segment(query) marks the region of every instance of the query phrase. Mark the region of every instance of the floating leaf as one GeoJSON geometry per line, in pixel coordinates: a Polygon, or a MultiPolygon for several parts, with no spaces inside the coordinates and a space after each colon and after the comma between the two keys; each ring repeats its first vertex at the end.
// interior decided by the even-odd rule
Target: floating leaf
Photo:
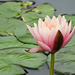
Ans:
{"type": "Polygon", "coordinates": [[[14,31],[16,27],[16,26],[23,25],[25,25],[25,23],[19,20],[11,18],[11,19],[4,18],[0,17],[0,34],[5,35],[12,34],[12,36],[14,31]]]}
{"type": "Polygon", "coordinates": [[[22,15],[24,18],[26,22],[34,20],[38,18],[38,20],[40,16],[41,15],[36,12],[28,12],[30,13],[25,13],[22,15]]]}
{"type": "Polygon", "coordinates": [[[43,4],[43,5],[38,6],[34,9],[32,10],[39,13],[39,15],[40,13],[42,17],[45,17],[47,15],[51,17],[54,15],[54,8],[51,6],[47,4],[43,4]]]}
{"type": "Polygon", "coordinates": [[[0,50],[0,62],[4,62],[5,63],[0,63],[0,69],[2,69],[6,67],[6,66],[10,67],[8,66],[12,64],[20,65],[25,67],[34,68],[38,68],[46,62],[47,57],[42,53],[38,53],[32,54],[25,51],[25,48],[10,48],[8,49],[4,49],[0,50]],[[37,62],[37,60],[38,60],[38,61],[37,62]],[[36,63],[36,64],[35,65],[35,63],[36,63]]]}
{"type": "Polygon", "coordinates": [[[4,65],[4,66],[0,68],[0,74],[3,75],[18,75],[25,74],[25,71],[20,67],[16,65],[7,64],[7,63],[3,61],[5,60],[1,60],[0,62],[0,66],[3,65],[4,65]]]}
{"type": "Polygon", "coordinates": [[[13,2],[5,2],[7,3],[2,3],[4,4],[0,5],[0,15],[4,16],[2,17],[8,17],[6,18],[13,17],[18,16],[18,15],[21,11],[20,7],[21,3],[13,2]]]}
{"type": "MultiPolygon", "coordinates": [[[[51,18],[54,14],[54,8],[51,6],[47,4],[42,4],[44,5],[41,5],[33,9],[32,12],[24,13],[22,14],[22,18],[23,16],[26,22],[30,21],[41,18],[44,19],[44,16],[45,18],[48,14],[51,18]]],[[[31,10],[31,9],[30,8],[30,10],[31,10]]]]}
{"type": "Polygon", "coordinates": [[[25,44],[20,42],[13,36],[7,36],[5,37],[0,37],[0,49],[11,48],[15,48],[13,47],[17,48],[19,47],[22,48],[20,47],[32,48],[37,46],[35,45],[29,44],[25,44]]]}
{"type": "Polygon", "coordinates": [[[36,41],[32,36],[25,25],[19,25],[21,26],[17,26],[14,32],[14,34],[18,40],[19,40],[24,43],[31,44],[36,44],[36,41]]]}

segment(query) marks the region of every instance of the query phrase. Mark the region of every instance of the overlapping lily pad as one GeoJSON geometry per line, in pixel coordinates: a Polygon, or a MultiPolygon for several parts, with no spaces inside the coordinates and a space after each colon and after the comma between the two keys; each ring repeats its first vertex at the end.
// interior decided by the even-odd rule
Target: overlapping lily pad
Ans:
{"type": "Polygon", "coordinates": [[[30,49],[31,48],[36,47],[36,45],[30,44],[25,44],[20,42],[13,36],[7,36],[5,37],[0,37],[0,51],[1,49],[14,48],[21,48],[22,47],[30,49]]]}
{"type": "Polygon", "coordinates": [[[33,9],[33,11],[38,12],[40,15],[41,13],[41,17],[45,17],[47,15],[51,17],[54,15],[54,8],[51,6],[47,4],[44,4],[37,7],[38,8],[33,9]]]}
{"type": "Polygon", "coordinates": [[[17,26],[14,32],[14,34],[18,40],[24,43],[31,44],[36,44],[36,41],[32,36],[25,25],[20,25],[18,26],[17,26]]]}
{"type": "MultiPolygon", "coordinates": [[[[67,46],[66,47],[61,49],[60,51],[55,54],[55,68],[54,68],[56,72],[57,73],[66,74],[70,75],[75,74],[75,34],[74,36],[67,46]]],[[[48,59],[48,64],[50,65],[51,54],[50,56],[49,54],[48,59]]]]}
{"type": "MultiPolygon", "coordinates": [[[[32,11],[31,12],[25,13],[22,15],[27,23],[28,21],[30,21],[41,18],[44,19],[48,15],[51,17],[54,15],[54,8],[51,6],[47,4],[44,4],[37,7],[36,8],[32,9],[32,11]]],[[[31,10],[31,9],[30,9],[31,10]]],[[[35,22],[35,21],[34,22],[35,22]]]]}

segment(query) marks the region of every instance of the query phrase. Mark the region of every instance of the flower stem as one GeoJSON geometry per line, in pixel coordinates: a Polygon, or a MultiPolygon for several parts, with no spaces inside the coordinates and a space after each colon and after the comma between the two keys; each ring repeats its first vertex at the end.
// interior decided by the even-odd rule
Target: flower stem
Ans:
{"type": "Polygon", "coordinates": [[[54,53],[52,53],[51,56],[51,60],[50,71],[50,75],[53,75],[54,71],[54,53]]]}

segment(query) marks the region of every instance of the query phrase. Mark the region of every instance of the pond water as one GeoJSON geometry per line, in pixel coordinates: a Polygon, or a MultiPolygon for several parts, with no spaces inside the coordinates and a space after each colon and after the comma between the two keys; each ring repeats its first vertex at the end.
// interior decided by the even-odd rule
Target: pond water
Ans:
{"type": "Polygon", "coordinates": [[[28,0],[30,1],[34,1],[35,3],[36,4],[32,7],[40,5],[44,3],[47,3],[51,5],[55,8],[56,12],[55,10],[55,15],[58,16],[60,14],[66,14],[75,15],[75,0],[28,0]]]}
{"type": "MultiPolygon", "coordinates": [[[[50,71],[50,69],[49,69],[47,64],[45,64],[38,69],[39,70],[31,69],[25,69],[29,72],[25,75],[49,75],[50,71]]],[[[61,75],[59,74],[53,73],[55,74],[53,75],[61,75]]]]}

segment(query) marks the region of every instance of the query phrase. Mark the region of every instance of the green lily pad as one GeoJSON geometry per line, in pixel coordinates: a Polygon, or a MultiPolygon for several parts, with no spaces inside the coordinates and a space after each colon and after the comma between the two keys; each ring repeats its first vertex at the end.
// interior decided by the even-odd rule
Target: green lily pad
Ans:
{"type": "Polygon", "coordinates": [[[9,65],[14,64],[19,65],[30,68],[38,68],[46,62],[47,58],[43,53],[36,53],[32,54],[25,51],[26,48],[11,48],[7,49],[4,49],[0,50],[0,62],[4,62],[5,63],[0,63],[0,69],[2,69],[6,67],[7,65],[9,68],[9,65]],[[38,61],[37,62],[37,60],[38,60],[38,61]],[[35,65],[35,63],[36,63],[36,64],[35,65]]]}
{"type": "MultiPolygon", "coordinates": [[[[56,73],[63,74],[65,75],[66,74],[70,75],[75,74],[75,35],[74,35],[70,42],[69,41],[69,45],[68,43],[67,46],[63,48],[55,54],[55,65],[54,69],[56,73]]],[[[50,67],[50,65],[51,55],[49,55],[48,58],[48,63],[50,67]]]]}
{"type": "Polygon", "coordinates": [[[19,3],[15,2],[5,2],[7,3],[2,3],[4,4],[0,5],[0,15],[4,16],[2,17],[8,17],[6,18],[18,16],[19,13],[20,15],[21,10],[20,5],[21,5],[20,1],[19,3]]]}
{"type": "Polygon", "coordinates": [[[0,62],[1,65],[0,66],[3,65],[5,66],[3,67],[1,67],[0,70],[0,74],[3,75],[18,75],[25,74],[25,71],[20,67],[16,65],[7,64],[7,63],[2,60],[0,62]]]}
{"type": "Polygon", "coordinates": [[[19,40],[24,43],[29,44],[36,44],[36,40],[34,39],[25,25],[19,25],[21,26],[17,26],[14,32],[14,34],[18,40],[19,40]]]}
{"type": "Polygon", "coordinates": [[[25,23],[19,20],[11,18],[11,19],[4,18],[0,17],[0,34],[5,35],[12,34],[12,36],[14,31],[16,27],[16,26],[23,25],[25,25],[25,23]]]}
{"type": "Polygon", "coordinates": [[[1,49],[12,48],[16,48],[20,47],[18,48],[24,47],[29,49],[30,48],[36,47],[36,45],[28,44],[21,43],[21,42],[17,40],[14,36],[8,36],[4,37],[0,37],[0,51],[1,49]]]}
{"type": "Polygon", "coordinates": [[[39,14],[36,12],[29,12],[27,13],[22,14],[23,18],[24,17],[25,22],[31,21],[37,19],[38,18],[39,19],[40,18],[40,14],[39,14]]]}
{"type": "Polygon", "coordinates": [[[38,6],[34,9],[32,10],[39,13],[39,15],[40,13],[42,17],[45,17],[47,15],[51,17],[53,17],[54,13],[54,8],[51,6],[47,4],[43,4],[43,5],[38,6]]]}

